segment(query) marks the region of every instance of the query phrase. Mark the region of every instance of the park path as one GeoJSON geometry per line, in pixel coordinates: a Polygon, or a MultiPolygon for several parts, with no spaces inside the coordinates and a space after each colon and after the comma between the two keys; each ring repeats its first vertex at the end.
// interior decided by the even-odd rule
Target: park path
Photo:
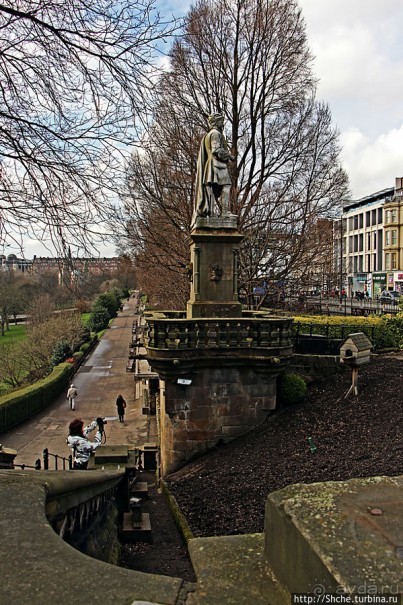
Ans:
{"type": "MultiPolygon", "coordinates": [[[[135,321],[138,292],[124,303],[123,309],[114,320],[94,350],[79,369],[73,380],[78,392],[75,411],[70,410],[64,392],[44,410],[31,419],[0,435],[0,444],[17,450],[16,464],[33,465],[38,458],[42,459],[44,448],[48,448],[51,453],[67,457],[70,453],[66,443],[69,422],[74,418],[79,417],[87,424],[98,416],[107,417],[116,417],[116,420],[109,420],[105,427],[106,445],[127,444],[132,447],[156,441],[156,430],[155,417],[142,414],[142,402],[135,400],[134,373],[126,371],[130,343],[132,339],[132,326],[135,321]],[[115,401],[120,392],[127,402],[125,423],[118,422],[115,401]]],[[[53,468],[51,459],[49,468],[53,468]]]]}

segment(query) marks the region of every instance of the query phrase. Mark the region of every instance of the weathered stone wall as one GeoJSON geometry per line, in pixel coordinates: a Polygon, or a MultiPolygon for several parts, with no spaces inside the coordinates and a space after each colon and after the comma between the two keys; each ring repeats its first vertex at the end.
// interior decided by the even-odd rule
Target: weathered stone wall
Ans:
{"type": "Polygon", "coordinates": [[[335,375],[340,372],[344,371],[346,369],[340,363],[339,356],[333,355],[320,355],[294,354],[291,358],[288,367],[288,371],[297,373],[312,381],[322,380],[335,375]]]}
{"type": "Polygon", "coordinates": [[[205,368],[199,373],[194,373],[191,385],[181,385],[176,381],[165,381],[164,392],[161,398],[161,462],[163,475],[180,467],[193,457],[210,449],[221,442],[226,443],[252,429],[265,420],[269,412],[276,407],[276,382],[277,372],[257,372],[251,366],[205,368]]]}

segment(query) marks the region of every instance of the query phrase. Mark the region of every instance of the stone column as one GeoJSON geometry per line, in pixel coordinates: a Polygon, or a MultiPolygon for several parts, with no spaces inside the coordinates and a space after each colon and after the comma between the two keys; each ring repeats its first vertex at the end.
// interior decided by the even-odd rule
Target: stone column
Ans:
{"type": "Polygon", "coordinates": [[[192,277],[190,298],[187,307],[187,318],[242,317],[242,306],[238,299],[237,283],[238,265],[238,252],[243,236],[237,229],[235,217],[228,217],[220,217],[198,218],[190,236],[191,240],[190,252],[191,256],[192,277]]]}

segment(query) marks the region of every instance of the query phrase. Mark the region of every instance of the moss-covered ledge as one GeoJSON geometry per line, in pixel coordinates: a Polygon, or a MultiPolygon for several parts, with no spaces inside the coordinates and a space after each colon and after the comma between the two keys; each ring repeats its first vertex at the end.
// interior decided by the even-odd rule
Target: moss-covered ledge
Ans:
{"type": "MultiPolygon", "coordinates": [[[[69,482],[85,481],[85,476],[91,475],[91,480],[95,480],[95,473],[59,472],[57,477],[51,472],[5,470],[0,472],[0,555],[1,567],[0,602],[10,604],[51,605],[73,601],[75,605],[107,605],[131,605],[139,601],[169,605],[175,605],[186,590],[186,584],[181,579],[142,573],[118,567],[87,557],[66,543],[53,531],[46,518],[45,507],[48,494],[61,491],[60,481],[69,482]]],[[[109,473],[103,473],[106,480],[109,473]]]]}
{"type": "Polygon", "coordinates": [[[402,593],[403,507],[403,476],[357,478],[344,481],[308,484],[295,484],[271,493],[267,499],[265,518],[265,558],[281,585],[290,593],[334,593],[383,594],[396,595],[402,593]]]}

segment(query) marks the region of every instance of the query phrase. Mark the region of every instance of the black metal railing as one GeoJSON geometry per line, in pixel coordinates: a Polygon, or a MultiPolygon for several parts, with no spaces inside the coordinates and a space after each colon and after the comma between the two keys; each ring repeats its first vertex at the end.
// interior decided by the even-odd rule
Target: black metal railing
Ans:
{"type": "Polygon", "coordinates": [[[41,470],[73,470],[73,458],[72,454],[67,457],[62,456],[49,452],[48,448],[43,449],[43,461],[39,458],[35,461],[34,465],[20,464],[13,464],[14,468],[28,469],[41,470]],[[53,468],[50,468],[50,461],[53,460],[53,468]]]}
{"type": "Polygon", "coordinates": [[[39,458],[36,460],[34,465],[18,464],[13,464],[13,467],[16,468],[20,468],[23,470],[27,468],[37,470],[41,470],[41,461],[39,458]]]}
{"type": "Polygon", "coordinates": [[[52,458],[54,462],[54,466],[53,470],[59,470],[59,462],[61,463],[62,469],[60,470],[66,470],[66,465],[69,471],[73,469],[73,458],[71,454],[67,457],[62,456],[49,452],[48,448],[43,449],[43,466],[44,470],[49,470],[49,460],[52,458]]]}
{"type": "Polygon", "coordinates": [[[376,327],[374,326],[362,324],[341,324],[343,325],[327,324],[307,323],[298,321],[293,323],[293,331],[292,335],[295,348],[297,342],[303,337],[320,338],[326,339],[330,343],[340,343],[350,334],[356,332],[363,332],[371,342],[374,348],[376,348],[381,344],[378,337],[376,327]]]}

